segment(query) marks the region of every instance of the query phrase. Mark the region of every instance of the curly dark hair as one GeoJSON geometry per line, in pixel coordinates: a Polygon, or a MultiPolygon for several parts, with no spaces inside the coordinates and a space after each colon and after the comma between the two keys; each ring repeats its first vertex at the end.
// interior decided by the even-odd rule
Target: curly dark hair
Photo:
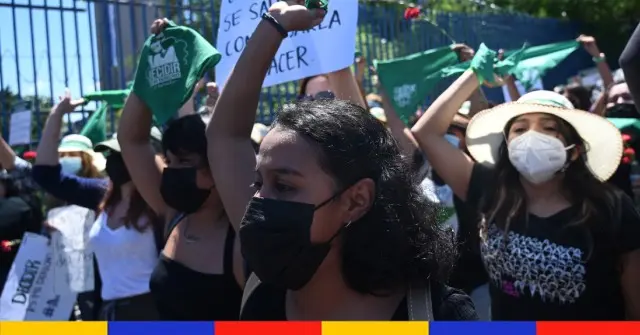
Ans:
{"type": "Polygon", "coordinates": [[[375,197],[371,209],[359,220],[351,224],[342,234],[342,270],[347,283],[355,291],[366,294],[382,295],[414,282],[423,282],[429,278],[445,283],[454,263],[456,255],[451,232],[439,226],[436,220],[439,207],[426,199],[408,162],[403,157],[395,140],[385,127],[363,108],[349,102],[337,100],[318,100],[288,103],[277,116],[272,126],[293,131],[301,135],[317,148],[319,166],[334,179],[336,193],[365,178],[371,178],[376,184],[375,197]]]}

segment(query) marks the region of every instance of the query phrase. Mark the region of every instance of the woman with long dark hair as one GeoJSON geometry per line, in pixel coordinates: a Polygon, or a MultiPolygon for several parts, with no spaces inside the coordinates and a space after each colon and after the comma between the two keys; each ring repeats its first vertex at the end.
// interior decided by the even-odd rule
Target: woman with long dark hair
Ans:
{"type": "Polygon", "coordinates": [[[477,319],[469,297],[443,285],[455,257],[452,236],[436,224],[436,207],[422,196],[394,139],[381,123],[366,111],[355,80],[348,91],[336,91],[336,96],[347,95],[356,103],[333,99],[320,99],[300,101],[284,105],[261,144],[257,158],[252,148],[250,135],[263,79],[280,44],[288,31],[307,30],[321,22],[326,12],[309,10],[296,1],[281,1],[273,4],[258,26],[227,82],[215,108],[208,131],[209,164],[221,199],[232,223],[238,224],[242,252],[254,274],[248,279],[240,316],[242,320],[454,320],[477,319]]]}
{"type": "Polygon", "coordinates": [[[479,85],[478,77],[470,70],[452,84],[433,104],[411,131],[438,175],[450,186],[456,195],[482,213],[482,219],[476,228],[481,238],[481,255],[489,276],[493,320],[619,320],[640,318],[640,229],[640,217],[630,198],[604,183],[617,169],[622,153],[622,140],[619,131],[610,123],[599,116],[578,110],[562,95],[547,91],[534,91],[523,96],[516,102],[503,104],[476,114],[467,127],[466,140],[469,156],[446,141],[444,136],[459,106],[479,85]]]}
{"type": "MultiPolygon", "coordinates": [[[[74,110],[82,101],[71,101],[68,93],[58,105],[54,107],[44,129],[33,171],[33,178],[47,192],[68,205],[77,205],[95,211],[97,219],[90,229],[87,247],[94,252],[100,281],[100,296],[101,304],[97,319],[104,320],[135,321],[154,320],[158,318],[154,303],[150,295],[149,281],[158,256],[157,238],[158,218],[140,195],[133,183],[120,153],[120,146],[115,138],[95,145],[95,154],[89,140],[79,135],[68,135],[66,148],[77,148],[92,153],[91,157],[101,157],[103,152],[107,157],[105,166],[108,179],[77,176],[83,165],[73,161],[61,166],[55,142],[60,133],[62,116],[74,110]]],[[[153,132],[158,140],[160,135],[157,130],[153,132]]],[[[74,158],[80,156],[72,155],[67,157],[74,158]]]]}

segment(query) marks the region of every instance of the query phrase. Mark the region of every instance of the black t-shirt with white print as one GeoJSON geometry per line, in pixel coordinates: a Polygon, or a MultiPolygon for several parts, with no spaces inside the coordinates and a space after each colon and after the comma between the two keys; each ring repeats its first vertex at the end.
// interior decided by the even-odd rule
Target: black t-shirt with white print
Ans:
{"type": "MultiPolygon", "coordinates": [[[[620,256],[640,248],[640,217],[631,199],[620,191],[620,216],[610,224],[592,225],[572,225],[573,220],[579,213],[579,208],[572,206],[545,218],[529,214],[528,220],[514,219],[510,224],[505,243],[505,231],[489,222],[486,239],[480,243],[482,259],[489,276],[493,320],[625,320],[625,314],[620,277],[620,256]]],[[[472,205],[478,205],[484,195],[496,189],[492,184],[493,170],[477,163],[473,169],[466,201],[472,205]]]]}

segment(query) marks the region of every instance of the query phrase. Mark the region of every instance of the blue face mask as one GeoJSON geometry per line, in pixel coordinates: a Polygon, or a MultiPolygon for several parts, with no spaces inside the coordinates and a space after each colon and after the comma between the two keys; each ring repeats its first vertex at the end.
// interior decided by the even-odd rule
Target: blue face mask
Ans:
{"type": "Polygon", "coordinates": [[[454,147],[459,148],[460,142],[459,138],[457,136],[450,134],[445,134],[444,136],[447,141],[454,146],[454,147]]]}
{"type": "Polygon", "coordinates": [[[81,169],[82,167],[82,162],[80,157],[62,157],[59,161],[61,168],[62,172],[66,174],[76,175],[81,169]]]}

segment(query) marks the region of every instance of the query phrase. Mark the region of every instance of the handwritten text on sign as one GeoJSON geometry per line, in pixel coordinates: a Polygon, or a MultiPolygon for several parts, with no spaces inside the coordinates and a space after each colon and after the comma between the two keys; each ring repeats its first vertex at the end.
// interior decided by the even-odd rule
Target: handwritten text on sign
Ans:
{"type": "MultiPolygon", "coordinates": [[[[262,87],[267,87],[316,75],[336,71],[352,65],[354,61],[355,44],[358,16],[358,0],[337,0],[330,1],[327,15],[321,24],[308,31],[291,32],[281,45],[272,63],[262,87]]],[[[276,0],[223,0],[220,13],[220,22],[217,40],[217,48],[223,55],[222,59],[216,68],[216,78],[218,85],[222,87],[246,46],[248,41],[260,21],[262,16],[276,0]]]]}
{"type": "Polygon", "coordinates": [[[25,320],[41,321],[48,320],[62,321],[68,320],[77,296],[68,287],[57,291],[54,286],[55,278],[59,273],[54,272],[53,257],[48,238],[43,236],[25,232],[20,248],[12,266],[0,298],[0,320],[10,320],[14,321],[25,320]]]}
{"type": "Polygon", "coordinates": [[[55,284],[56,288],[62,290],[63,288],[70,287],[72,291],[80,293],[94,290],[94,280],[93,253],[87,246],[89,238],[89,232],[95,220],[95,216],[94,211],[78,206],[72,205],[53,209],[48,212],[47,219],[50,226],[57,230],[52,234],[51,242],[55,269],[64,274],[56,277],[57,280],[55,284]]]}

